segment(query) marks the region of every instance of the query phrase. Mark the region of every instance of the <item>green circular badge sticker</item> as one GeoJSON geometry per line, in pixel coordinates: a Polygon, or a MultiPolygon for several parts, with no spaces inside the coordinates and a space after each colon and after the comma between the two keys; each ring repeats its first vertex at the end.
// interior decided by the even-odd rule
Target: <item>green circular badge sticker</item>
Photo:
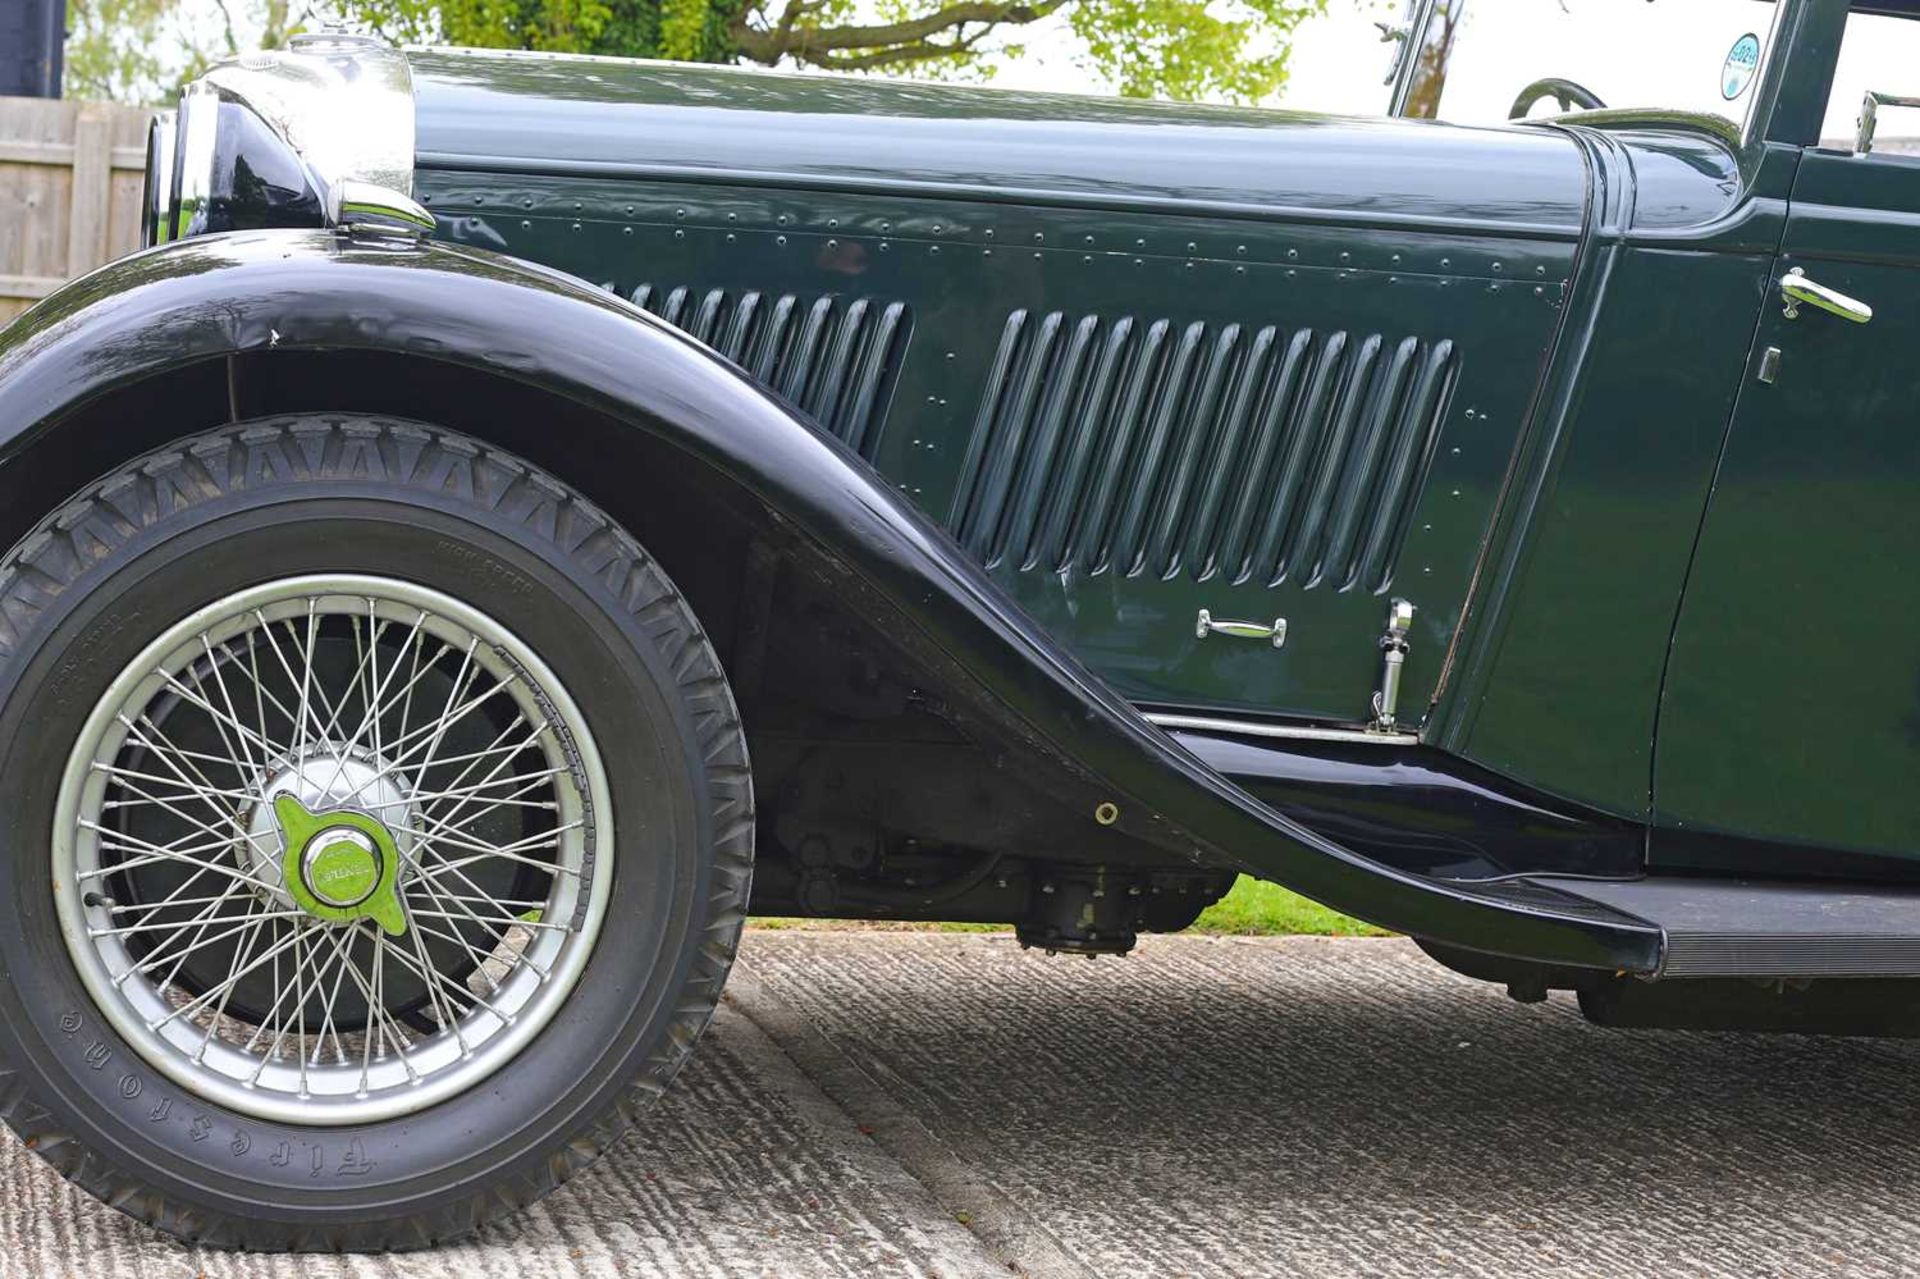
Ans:
{"type": "Polygon", "coordinates": [[[1761,44],[1756,34],[1748,33],[1739,38],[1728,53],[1722,72],[1721,91],[1724,99],[1732,101],[1745,92],[1757,72],[1760,60],[1761,44]]]}

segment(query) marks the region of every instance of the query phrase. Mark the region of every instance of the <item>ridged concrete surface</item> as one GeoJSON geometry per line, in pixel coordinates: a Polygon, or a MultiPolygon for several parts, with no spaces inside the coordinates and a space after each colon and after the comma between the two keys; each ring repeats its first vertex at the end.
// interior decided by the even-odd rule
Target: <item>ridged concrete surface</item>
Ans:
{"type": "Polygon", "coordinates": [[[1896,1275],[1920,1271],[1920,1044],[1599,1031],[1583,1024],[1569,1002],[1529,1008],[1437,968],[1402,941],[1150,939],[1127,961],[1046,960],[996,936],[754,934],[728,1007],[664,1107],[610,1158],[525,1217],[460,1248],[396,1258],[248,1258],[200,1253],[160,1240],[74,1193],[11,1140],[1,1163],[0,1274],[99,1276],[943,1275],[1132,1276],[1709,1276],[1896,1275]]]}

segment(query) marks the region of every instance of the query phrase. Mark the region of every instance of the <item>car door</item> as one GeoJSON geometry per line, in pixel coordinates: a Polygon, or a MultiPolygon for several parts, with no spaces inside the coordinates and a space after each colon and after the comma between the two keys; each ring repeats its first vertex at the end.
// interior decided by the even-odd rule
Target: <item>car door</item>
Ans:
{"type": "MultiPolygon", "coordinates": [[[[1920,489],[1920,157],[1882,148],[1864,156],[1826,147],[1806,152],[1797,175],[1774,288],[1766,300],[1679,618],[1662,703],[1655,764],[1654,864],[1751,871],[1834,872],[1864,864],[1854,855],[1920,857],[1920,489]],[[1863,324],[1806,302],[1790,309],[1778,290],[1788,282],[1804,290],[1807,281],[1872,308],[1863,324]]],[[[1890,36],[1920,54],[1920,21],[1877,19],[1893,25],[1890,36]]],[[[1849,48],[1860,38],[1858,13],[1849,21],[1849,48]]]]}

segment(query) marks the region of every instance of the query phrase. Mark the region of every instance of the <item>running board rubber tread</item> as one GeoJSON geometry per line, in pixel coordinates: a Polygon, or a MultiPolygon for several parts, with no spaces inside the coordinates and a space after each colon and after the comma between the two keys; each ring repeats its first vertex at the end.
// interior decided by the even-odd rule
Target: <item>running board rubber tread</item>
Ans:
{"type": "Polygon", "coordinates": [[[1661,927],[1665,939],[1658,976],[1665,978],[1755,977],[1920,977],[1920,891],[1902,887],[1766,882],[1675,877],[1650,877],[1633,881],[1597,881],[1533,875],[1529,882],[1593,901],[1661,927]]]}

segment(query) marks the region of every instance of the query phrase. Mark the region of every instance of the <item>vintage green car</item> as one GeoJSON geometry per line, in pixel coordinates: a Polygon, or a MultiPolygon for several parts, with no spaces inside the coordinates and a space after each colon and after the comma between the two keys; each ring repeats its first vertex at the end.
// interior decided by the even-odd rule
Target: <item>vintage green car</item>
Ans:
{"type": "Polygon", "coordinates": [[[0,335],[0,886],[17,920],[0,938],[0,1065],[12,1128],[85,1189],[164,1231],[234,1247],[356,1249],[429,1245],[532,1200],[595,1157],[674,1076],[715,1008],[748,912],[1001,922],[1050,952],[1124,953],[1141,931],[1181,929],[1246,872],[1413,936],[1439,961],[1533,1002],[1564,989],[1606,1025],[1912,1033],[1920,1018],[1920,160],[1891,144],[1902,93],[1920,93],[1920,4],[1912,0],[1419,0],[1393,28],[1389,117],[1362,119],[565,57],[398,50],[330,33],[212,70],[153,131],[146,250],[73,282],[0,335]]]}

